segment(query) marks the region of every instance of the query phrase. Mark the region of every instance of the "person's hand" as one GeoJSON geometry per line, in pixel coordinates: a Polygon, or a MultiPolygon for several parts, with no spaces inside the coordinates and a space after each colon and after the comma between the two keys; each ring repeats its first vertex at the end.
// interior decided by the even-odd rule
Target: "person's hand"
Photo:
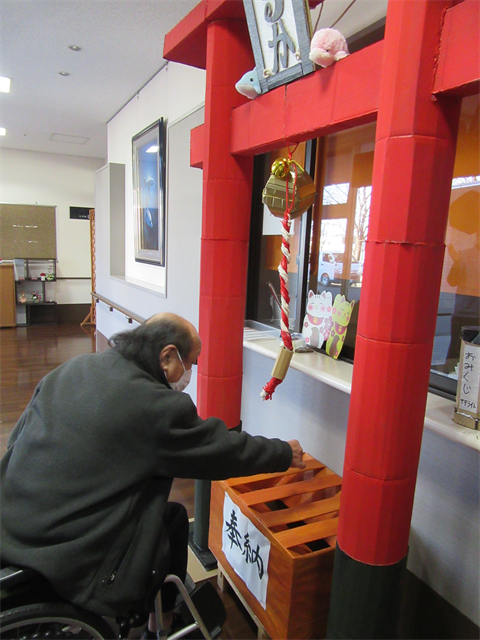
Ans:
{"type": "Polygon", "coordinates": [[[291,466],[301,469],[305,469],[306,465],[302,458],[304,453],[303,449],[300,444],[297,440],[292,440],[287,442],[291,446],[292,452],[292,459],[291,466]]]}

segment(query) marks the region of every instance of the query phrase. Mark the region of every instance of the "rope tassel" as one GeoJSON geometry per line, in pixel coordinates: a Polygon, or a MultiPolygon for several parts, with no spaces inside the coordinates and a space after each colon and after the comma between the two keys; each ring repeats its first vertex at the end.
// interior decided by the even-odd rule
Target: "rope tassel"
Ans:
{"type": "Polygon", "coordinates": [[[271,375],[272,375],[271,380],[265,385],[260,395],[265,400],[271,399],[276,387],[284,380],[291,360],[293,355],[293,350],[289,350],[283,345],[278,353],[271,375]]]}

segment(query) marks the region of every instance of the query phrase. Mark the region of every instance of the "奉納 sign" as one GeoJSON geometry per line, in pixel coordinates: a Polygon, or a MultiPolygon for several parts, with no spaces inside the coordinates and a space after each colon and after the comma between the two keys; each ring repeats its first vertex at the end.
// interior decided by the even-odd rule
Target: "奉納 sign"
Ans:
{"type": "Polygon", "coordinates": [[[225,493],[223,516],[222,543],[222,549],[230,565],[244,582],[250,591],[265,609],[268,581],[268,563],[270,551],[270,542],[252,523],[241,511],[239,507],[225,493]]]}

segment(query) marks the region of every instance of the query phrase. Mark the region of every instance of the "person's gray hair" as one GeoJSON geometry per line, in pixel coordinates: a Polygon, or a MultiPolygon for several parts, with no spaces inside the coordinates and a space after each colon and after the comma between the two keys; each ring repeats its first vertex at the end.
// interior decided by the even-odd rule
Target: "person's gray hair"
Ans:
{"type": "Polygon", "coordinates": [[[113,336],[109,341],[109,345],[126,358],[134,362],[153,377],[162,382],[166,380],[164,373],[160,366],[159,355],[165,346],[172,344],[176,346],[184,362],[191,353],[194,345],[192,336],[186,324],[167,314],[145,322],[133,330],[121,332],[113,336]]]}

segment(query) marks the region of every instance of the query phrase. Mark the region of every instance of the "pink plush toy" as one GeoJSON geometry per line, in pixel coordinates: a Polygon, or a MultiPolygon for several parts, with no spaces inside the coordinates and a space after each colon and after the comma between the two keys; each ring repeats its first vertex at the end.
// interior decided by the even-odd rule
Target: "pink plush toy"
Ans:
{"type": "Polygon", "coordinates": [[[326,67],[330,66],[335,62],[349,55],[348,47],[345,38],[338,30],[329,28],[324,28],[317,31],[312,38],[309,57],[314,63],[322,67],[326,67]]]}

